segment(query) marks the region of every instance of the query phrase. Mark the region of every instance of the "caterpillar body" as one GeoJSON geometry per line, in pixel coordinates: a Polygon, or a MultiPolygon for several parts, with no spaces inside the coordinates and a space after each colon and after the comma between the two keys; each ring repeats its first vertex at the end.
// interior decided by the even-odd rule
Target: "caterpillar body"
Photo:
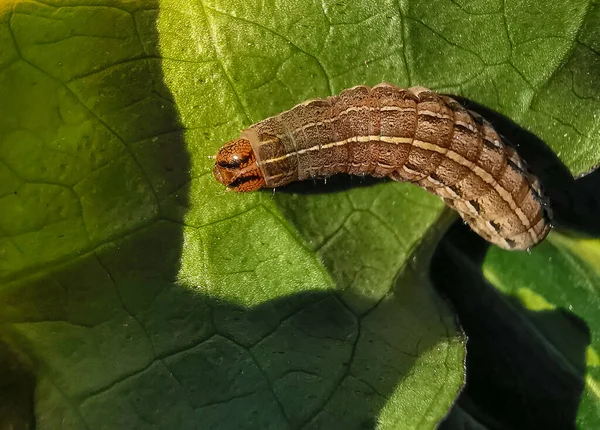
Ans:
{"type": "Polygon", "coordinates": [[[232,190],[241,192],[281,186],[296,181],[342,173],[390,178],[394,180],[412,182],[441,197],[447,205],[456,210],[475,232],[490,242],[504,249],[521,250],[530,248],[545,238],[551,228],[549,210],[539,181],[528,169],[514,148],[502,139],[490,124],[479,115],[466,109],[455,100],[422,87],[403,89],[383,82],[375,87],[356,86],[329,98],[308,100],[287,111],[254,124],[242,132],[239,138],[224,144],[216,155],[215,178],[232,190]]]}

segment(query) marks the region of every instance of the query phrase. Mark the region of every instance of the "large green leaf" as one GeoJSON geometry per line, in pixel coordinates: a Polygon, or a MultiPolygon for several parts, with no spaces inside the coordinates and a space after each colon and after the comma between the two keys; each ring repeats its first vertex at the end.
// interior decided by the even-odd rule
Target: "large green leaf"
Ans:
{"type": "Polygon", "coordinates": [[[247,125],[310,97],[330,95],[352,85],[386,81],[405,86],[418,84],[463,95],[494,108],[541,136],[577,176],[600,162],[597,136],[600,87],[591,77],[600,69],[597,5],[574,0],[534,9],[530,2],[307,2],[57,0],[0,2],[0,355],[1,422],[19,426],[34,422],[40,428],[242,428],[358,428],[432,428],[447,413],[463,383],[464,340],[447,305],[434,292],[426,276],[431,251],[448,220],[438,199],[408,184],[339,182],[331,187],[309,185],[273,195],[269,192],[241,195],[226,192],[212,179],[210,154],[247,125]]]}

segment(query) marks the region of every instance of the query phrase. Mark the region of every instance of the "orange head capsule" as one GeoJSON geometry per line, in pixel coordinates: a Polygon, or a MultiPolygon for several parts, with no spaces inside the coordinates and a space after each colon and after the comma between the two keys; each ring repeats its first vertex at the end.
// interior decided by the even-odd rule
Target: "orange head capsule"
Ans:
{"type": "Polygon", "coordinates": [[[239,192],[245,192],[257,190],[265,185],[264,177],[256,161],[255,155],[250,142],[246,139],[238,139],[226,143],[221,147],[216,156],[216,162],[213,173],[217,181],[225,185],[231,190],[239,192]]]}

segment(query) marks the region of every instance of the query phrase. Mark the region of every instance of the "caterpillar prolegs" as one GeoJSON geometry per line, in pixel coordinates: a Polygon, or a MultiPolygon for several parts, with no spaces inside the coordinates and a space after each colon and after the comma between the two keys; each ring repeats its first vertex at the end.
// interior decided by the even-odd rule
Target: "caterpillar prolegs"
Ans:
{"type": "Polygon", "coordinates": [[[412,182],[439,196],[465,220],[475,232],[490,242],[504,249],[521,250],[530,248],[545,238],[551,227],[546,201],[538,179],[530,173],[515,149],[504,141],[487,121],[451,98],[422,87],[402,88],[383,83],[374,87],[358,86],[345,90],[336,96],[306,101],[280,114],[258,122],[242,132],[239,138],[223,145],[216,157],[215,178],[232,190],[242,192],[266,187],[270,188],[309,178],[330,176],[339,173],[388,177],[394,180],[412,182]]]}

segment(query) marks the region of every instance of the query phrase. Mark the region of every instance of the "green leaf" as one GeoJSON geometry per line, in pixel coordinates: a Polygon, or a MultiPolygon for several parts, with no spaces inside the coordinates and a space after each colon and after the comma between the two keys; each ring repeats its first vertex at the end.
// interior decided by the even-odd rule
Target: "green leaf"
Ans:
{"type": "Polygon", "coordinates": [[[520,316],[534,329],[554,360],[559,363],[560,369],[574,379],[583,379],[584,388],[577,416],[578,428],[592,428],[600,424],[600,359],[598,353],[600,349],[600,319],[597,312],[600,302],[600,239],[579,239],[553,232],[549,238],[529,255],[512,255],[496,249],[490,251],[483,267],[486,278],[503,293],[516,299],[524,309],[520,316]],[[559,319],[551,320],[540,316],[560,308],[579,317],[581,322],[577,325],[566,313],[559,319]],[[587,349],[582,351],[580,346],[588,344],[587,349]]]}
{"type": "Polygon", "coordinates": [[[586,357],[590,352],[590,327],[571,309],[554,306],[535,291],[560,292],[561,301],[578,295],[579,285],[572,283],[587,283],[586,279],[566,269],[564,261],[547,258],[545,251],[559,234],[551,233],[550,239],[527,253],[505,253],[487,244],[464,226],[458,224],[453,226],[440,243],[432,261],[432,279],[452,300],[468,338],[467,385],[441,429],[467,428],[471,425],[492,429],[515,428],[573,428],[576,421],[581,428],[595,428],[598,421],[593,404],[581,399],[586,395],[586,357]]]}
{"type": "Polygon", "coordinates": [[[439,200],[410,184],[338,182],[336,193],[311,184],[284,192],[227,193],[212,179],[210,155],[247,125],[311,97],[327,96],[353,85],[386,81],[403,86],[420,85],[463,95],[500,111],[543,138],[577,176],[600,162],[597,139],[599,88],[589,77],[600,65],[596,4],[574,1],[535,10],[529,2],[341,2],[275,1],[271,2],[155,0],[39,0],[0,3],[0,355],[12,383],[0,385],[0,400],[20,386],[31,390],[18,397],[5,422],[16,427],[35,422],[37,428],[278,428],[433,428],[448,411],[463,384],[464,339],[447,304],[433,290],[427,278],[429,256],[448,219],[439,200]]]}

